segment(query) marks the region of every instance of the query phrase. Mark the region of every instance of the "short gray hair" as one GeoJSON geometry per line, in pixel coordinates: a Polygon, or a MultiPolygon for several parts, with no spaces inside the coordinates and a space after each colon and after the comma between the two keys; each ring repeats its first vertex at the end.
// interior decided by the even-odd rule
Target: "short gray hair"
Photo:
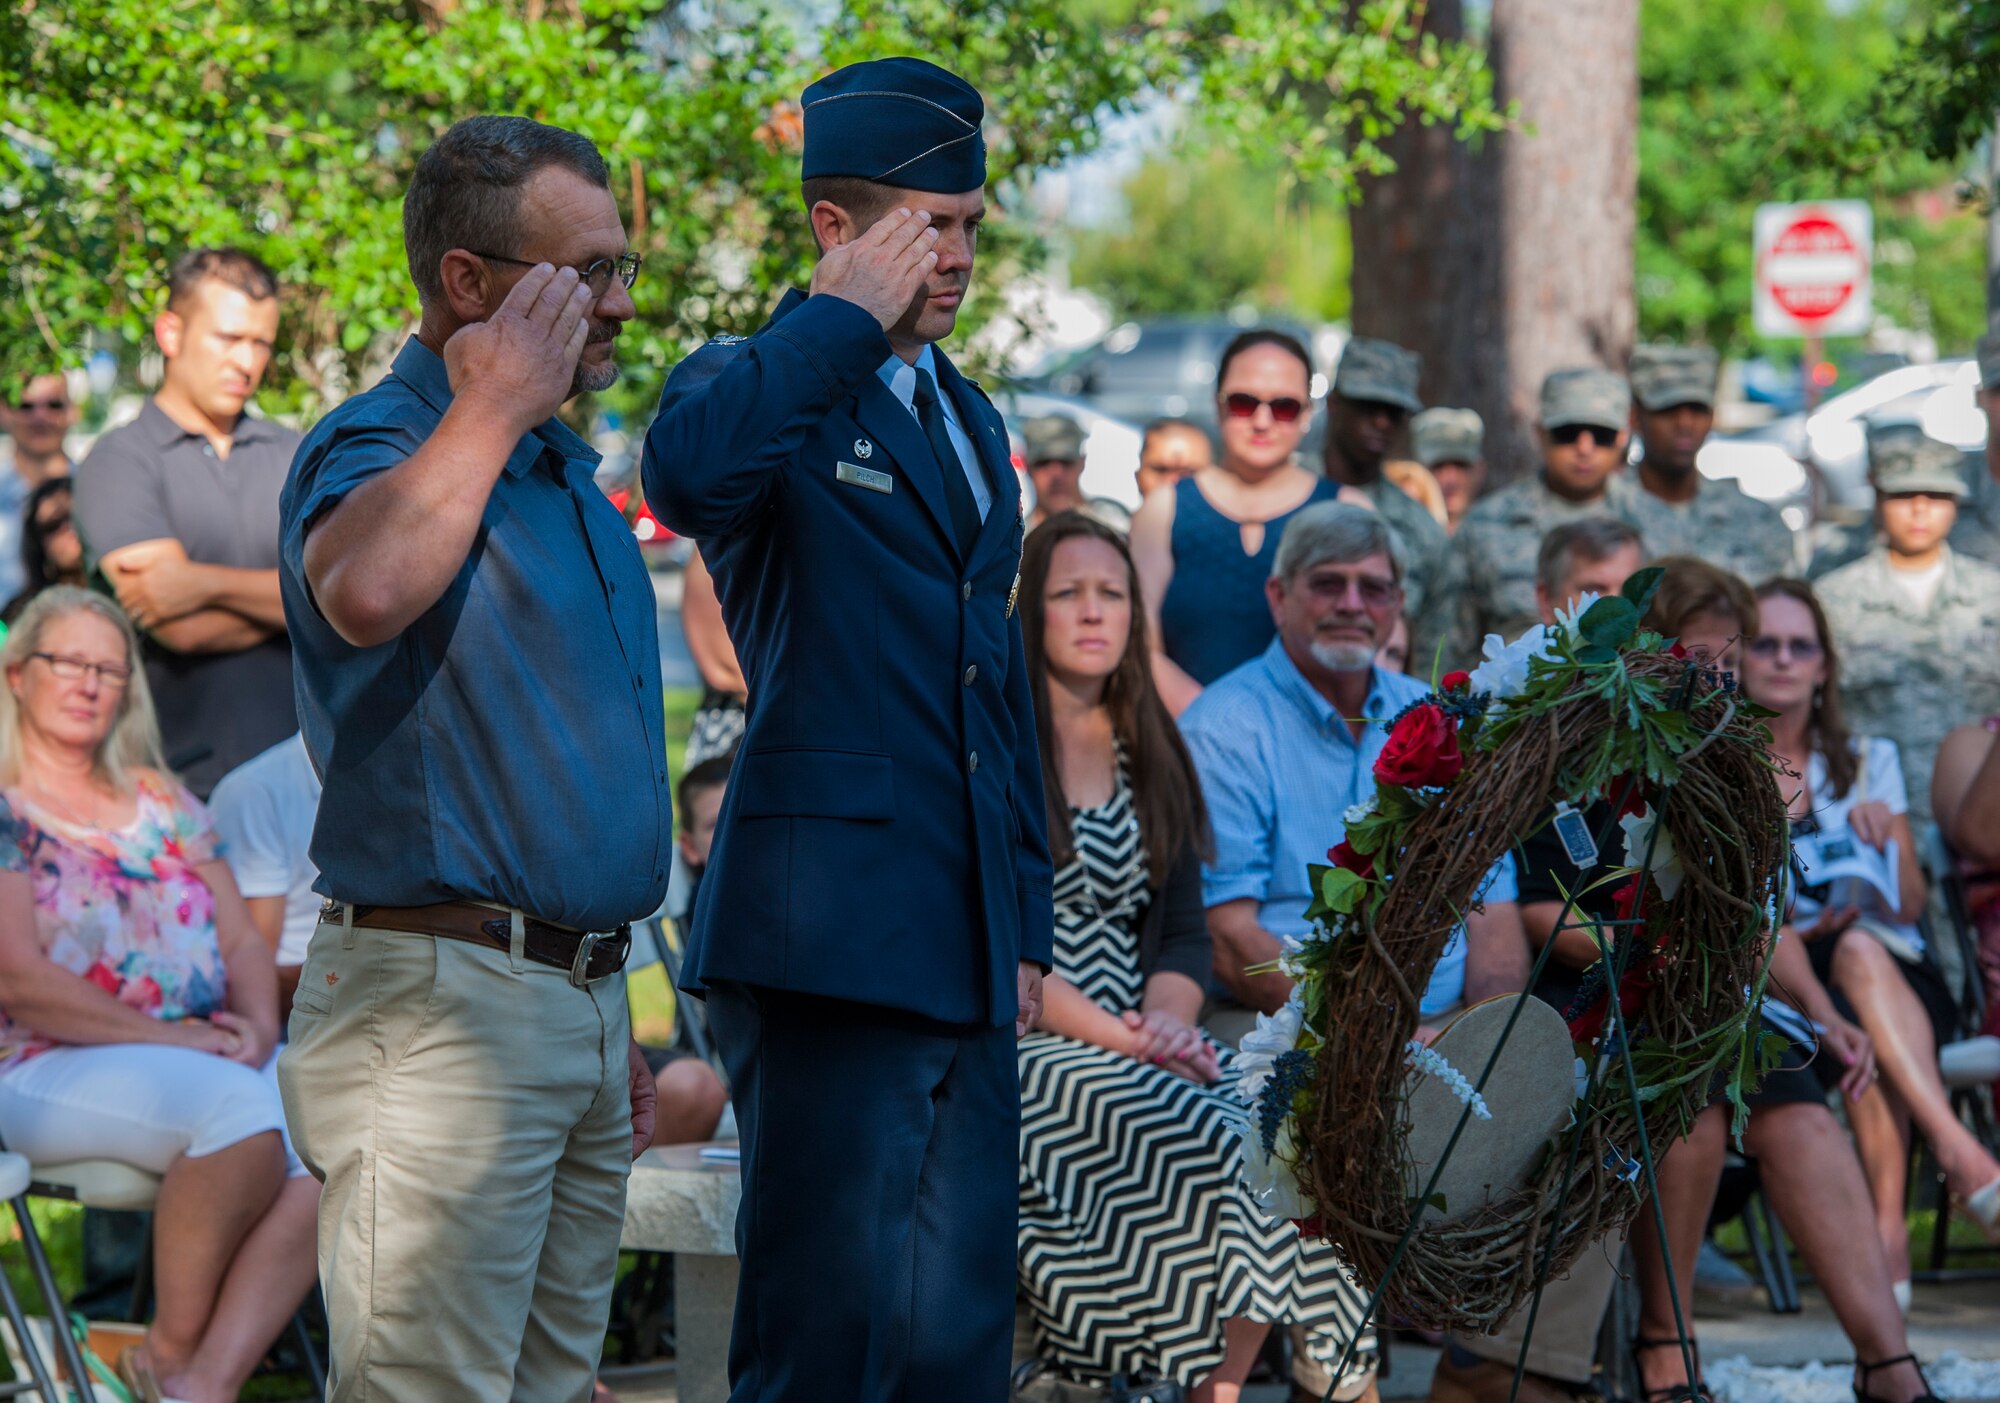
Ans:
{"type": "Polygon", "coordinates": [[[1376,553],[1388,557],[1394,578],[1400,585],[1404,571],[1404,546],[1391,525],[1375,510],[1334,501],[1323,501],[1307,505],[1295,513],[1283,531],[1273,562],[1271,578],[1289,581],[1303,571],[1325,563],[1353,563],[1376,553]]]}
{"type": "Polygon", "coordinates": [[[522,239],[521,192],[528,179],[544,168],[559,167],[608,190],[608,167],[593,143],[577,133],[521,117],[480,115],[456,123],[419,157],[403,206],[404,241],[410,274],[424,305],[444,297],[440,267],[443,256],[455,247],[518,258],[522,239]]]}
{"type": "Polygon", "coordinates": [[[1580,559],[1594,564],[1605,560],[1626,547],[1636,547],[1644,554],[1643,540],[1639,531],[1627,522],[1610,516],[1591,516],[1564,523],[1553,528],[1544,536],[1539,548],[1537,562],[1537,581],[1552,600],[1561,592],[1563,583],[1580,559]]]}

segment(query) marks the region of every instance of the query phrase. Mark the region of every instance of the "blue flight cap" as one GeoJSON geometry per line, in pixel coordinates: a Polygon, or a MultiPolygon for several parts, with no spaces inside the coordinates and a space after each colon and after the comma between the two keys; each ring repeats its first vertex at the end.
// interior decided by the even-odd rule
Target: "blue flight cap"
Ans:
{"type": "Polygon", "coordinates": [[[931,193],[958,194],[983,189],[986,182],[985,146],[981,129],[985,104],[975,88],[947,70],[915,57],[898,57],[848,65],[807,86],[803,94],[804,144],[801,178],[847,177],[931,193]]]}

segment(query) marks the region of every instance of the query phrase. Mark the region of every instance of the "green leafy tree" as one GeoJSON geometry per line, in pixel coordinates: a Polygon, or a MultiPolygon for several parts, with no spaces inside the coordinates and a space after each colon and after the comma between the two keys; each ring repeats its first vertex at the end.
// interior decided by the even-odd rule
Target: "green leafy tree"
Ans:
{"type": "MultiPolygon", "coordinates": [[[[1058,0],[850,0],[821,31],[769,10],[662,0],[17,0],[0,12],[0,210],[12,255],[0,272],[0,373],[74,358],[94,334],[130,353],[143,344],[167,262],[191,243],[233,241],[264,253],[291,288],[272,387],[308,413],[362,384],[383,347],[412,325],[415,307],[400,245],[399,198],[416,155],[456,118],[478,111],[518,112],[585,133],[607,153],[635,247],[645,258],[623,395],[643,401],[672,362],[714,331],[755,325],[779,288],[802,278],[813,255],[796,196],[799,88],[832,64],[895,53],[942,53],[984,91],[992,117],[993,189],[1002,213],[1028,176],[1094,145],[1103,121],[1158,90],[1186,93],[1207,130],[1338,191],[1383,159],[1375,139],[1407,115],[1478,131],[1499,122],[1477,54],[1413,36],[1410,0],[1363,3],[1350,23],[1299,24],[1291,8],[1244,0],[1140,13],[1109,4],[1080,16],[1058,0]]],[[[995,274],[1037,259],[1033,239],[1001,217],[987,258],[995,274]]]]}
{"type": "Polygon", "coordinates": [[[1321,188],[1304,186],[1266,164],[1251,164],[1232,149],[1211,147],[1173,152],[1147,160],[1124,184],[1125,217],[1117,228],[1079,233],[1070,266],[1073,283],[1103,295],[1120,317],[1216,314],[1244,305],[1290,313],[1304,320],[1330,321],[1347,315],[1350,254],[1345,210],[1321,188]]]}
{"type": "Polygon", "coordinates": [[[1896,27],[1900,7],[1878,0],[1838,9],[1821,0],[1645,0],[1642,10],[1637,277],[1641,336],[1702,341],[1731,351],[1751,347],[1752,219],[1759,202],[1843,197],[1869,199],[1876,217],[1876,307],[1900,325],[1931,331],[1946,350],[1963,350],[1981,331],[1982,228],[1952,197],[1954,171],[1907,141],[1896,147],[1868,138],[1869,159],[1853,161],[1854,113],[1874,110],[1881,78],[1908,54],[1896,27]]]}

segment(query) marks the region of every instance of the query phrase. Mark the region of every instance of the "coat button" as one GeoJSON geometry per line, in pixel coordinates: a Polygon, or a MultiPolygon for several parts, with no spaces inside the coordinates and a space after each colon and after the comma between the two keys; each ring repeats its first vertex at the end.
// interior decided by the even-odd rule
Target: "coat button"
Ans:
{"type": "Polygon", "coordinates": [[[979,764],[979,757],[976,751],[969,753],[967,765],[969,774],[977,771],[979,764]]]}
{"type": "Polygon", "coordinates": [[[973,587],[971,581],[965,581],[962,586],[962,600],[968,600],[972,597],[973,587]]]}
{"type": "Polygon", "coordinates": [[[963,681],[966,686],[971,686],[976,680],[978,673],[978,669],[976,665],[969,665],[965,670],[963,674],[963,681]]]}

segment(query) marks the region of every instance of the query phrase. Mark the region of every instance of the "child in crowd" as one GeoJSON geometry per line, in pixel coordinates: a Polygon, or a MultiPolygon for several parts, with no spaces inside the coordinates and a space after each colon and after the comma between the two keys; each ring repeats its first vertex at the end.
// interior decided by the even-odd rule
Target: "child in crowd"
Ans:
{"type": "MultiPolygon", "coordinates": [[[[727,1105],[727,1094],[716,1071],[683,1043],[672,1047],[644,1049],[655,1076],[658,1103],[654,1145],[665,1145],[706,1141],[713,1138],[727,1105]]],[[[701,761],[684,772],[677,787],[678,847],[694,884],[685,919],[691,921],[726,787],[732,757],[725,755],[701,761]]]]}

